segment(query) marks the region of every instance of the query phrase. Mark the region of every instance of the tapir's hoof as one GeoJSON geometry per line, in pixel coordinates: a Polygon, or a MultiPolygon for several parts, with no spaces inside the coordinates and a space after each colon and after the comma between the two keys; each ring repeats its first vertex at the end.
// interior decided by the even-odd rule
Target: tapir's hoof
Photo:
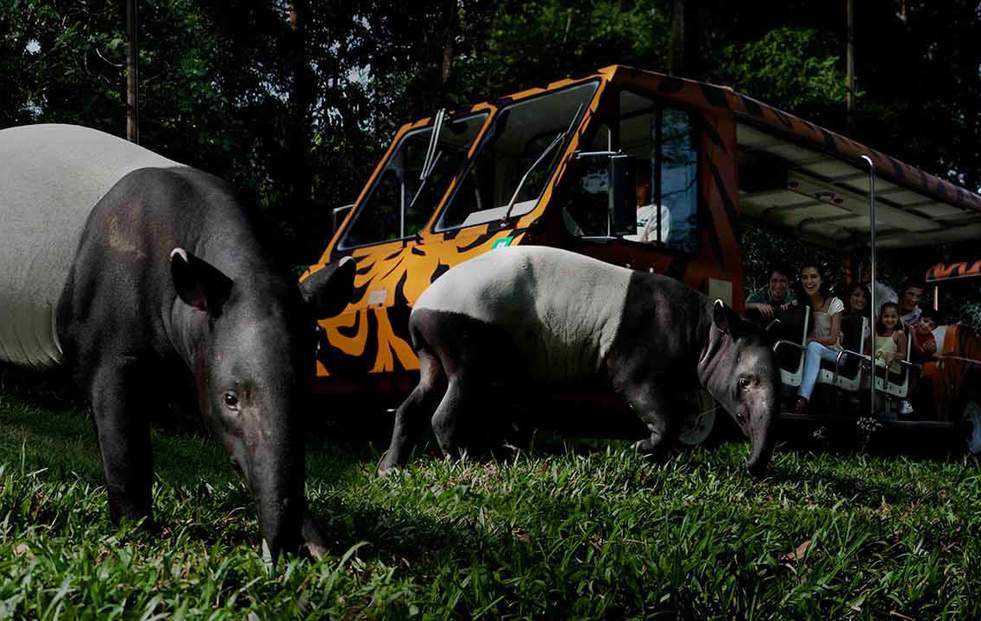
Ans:
{"type": "Polygon", "coordinates": [[[314,560],[318,560],[327,554],[326,540],[321,532],[324,532],[308,510],[305,514],[301,529],[301,535],[303,542],[300,549],[300,553],[314,560]]]}
{"type": "Polygon", "coordinates": [[[376,469],[377,476],[380,478],[385,478],[394,471],[397,470],[396,460],[390,458],[387,450],[383,455],[376,469]]]}
{"type": "Polygon", "coordinates": [[[377,470],[377,476],[382,479],[387,478],[395,473],[399,472],[399,466],[392,464],[381,464],[377,470]]]}
{"type": "Polygon", "coordinates": [[[669,456],[669,452],[664,442],[656,443],[652,442],[650,438],[646,438],[634,444],[635,450],[642,455],[658,463],[662,463],[666,462],[669,456]]]}
{"type": "Polygon", "coordinates": [[[319,560],[327,555],[327,550],[325,547],[313,542],[305,542],[301,548],[301,552],[313,560],[319,560]]]}

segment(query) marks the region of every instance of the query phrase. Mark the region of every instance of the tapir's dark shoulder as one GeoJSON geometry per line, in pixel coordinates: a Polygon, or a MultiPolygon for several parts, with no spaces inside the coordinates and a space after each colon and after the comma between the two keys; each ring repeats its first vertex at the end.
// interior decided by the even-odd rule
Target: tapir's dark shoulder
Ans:
{"type": "Polygon", "coordinates": [[[651,309],[657,306],[668,306],[680,313],[693,316],[701,315],[708,302],[707,297],[676,279],[660,274],[636,271],[631,276],[627,296],[627,306],[647,307],[651,309]]]}
{"type": "Polygon", "coordinates": [[[112,208],[126,201],[142,203],[156,210],[193,211],[205,204],[211,209],[230,208],[234,211],[240,211],[236,200],[234,188],[223,180],[203,171],[183,166],[172,167],[150,167],[137,169],[124,176],[116,183],[107,195],[108,201],[102,201],[105,207],[112,208]]]}
{"type": "Polygon", "coordinates": [[[663,275],[638,271],[633,273],[630,278],[620,330],[621,336],[629,341],[645,338],[677,353],[695,347],[700,348],[707,328],[709,303],[705,296],[675,279],[663,275]]]}

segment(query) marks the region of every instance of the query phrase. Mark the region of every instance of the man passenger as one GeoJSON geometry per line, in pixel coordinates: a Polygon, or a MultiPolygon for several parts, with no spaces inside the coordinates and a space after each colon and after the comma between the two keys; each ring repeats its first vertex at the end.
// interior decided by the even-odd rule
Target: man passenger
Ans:
{"type": "MultiPolygon", "coordinates": [[[[896,291],[887,285],[878,280],[875,281],[874,286],[871,282],[871,263],[867,260],[860,265],[859,274],[859,282],[875,292],[875,302],[878,307],[887,302],[898,303],[898,297],[896,291]]],[[[876,317],[879,313],[877,307],[876,311],[876,317]]]]}
{"type": "Polygon", "coordinates": [[[899,297],[898,306],[900,317],[904,326],[910,327],[918,321],[922,313],[922,310],[919,305],[924,296],[925,290],[925,285],[917,281],[907,281],[903,286],[899,297]]]}
{"type": "Polygon", "coordinates": [[[768,285],[747,297],[745,305],[746,310],[755,310],[766,319],[772,318],[777,310],[785,310],[790,306],[796,304],[796,297],[790,288],[789,271],[781,266],[773,266],[769,272],[768,285]]]}
{"type": "Polygon", "coordinates": [[[636,215],[637,221],[636,233],[624,235],[623,239],[647,243],[665,243],[670,239],[671,225],[671,214],[666,206],[658,204],[653,195],[650,164],[647,160],[637,159],[635,163],[635,174],[636,178],[635,193],[637,209],[636,215]]]}

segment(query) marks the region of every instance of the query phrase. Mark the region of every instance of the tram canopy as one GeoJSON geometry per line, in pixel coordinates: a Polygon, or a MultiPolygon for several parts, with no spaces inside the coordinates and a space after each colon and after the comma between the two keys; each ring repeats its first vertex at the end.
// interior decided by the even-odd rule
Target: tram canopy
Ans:
{"type": "Polygon", "coordinates": [[[821,245],[851,248],[867,246],[869,241],[868,168],[860,158],[867,153],[876,163],[876,228],[877,246],[884,249],[923,246],[939,243],[981,239],[981,196],[867,148],[848,139],[755,101],[758,106],[769,108],[776,123],[758,115],[737,114],[737,142],[739,149],[740,205],[743,214],[779,228],[792,230],[798,237],[821,245]]]}

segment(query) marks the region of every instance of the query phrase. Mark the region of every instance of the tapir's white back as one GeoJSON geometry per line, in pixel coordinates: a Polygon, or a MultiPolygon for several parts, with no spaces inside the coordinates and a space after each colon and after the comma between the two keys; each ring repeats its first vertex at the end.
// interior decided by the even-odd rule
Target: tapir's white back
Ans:
{"type": "Polygon", "coordinates": [[[59,297],[65,285],[84,226],[93,207],[122,177],[136,169],[148,167],[171,167],[180,165],[130,142],[93,129],[69,125],[47,124],[11,128],[0,131],[0,360],[33,367],[51,366],[61,361],[62,355],[56,334],[55,315],[59,297]]]}
{"type": "Polygon", "coordinates": [[[461,314],[518,335],[534,331],[535,346],[524,352],[534,372],[564,378],[594,375],[613,343],[622,319],[632,271],[581,255],[542,246],[519,246],[494,250],[458,265],[441,276],[417,300],[414,309],[425,309],[461,314]]]}

